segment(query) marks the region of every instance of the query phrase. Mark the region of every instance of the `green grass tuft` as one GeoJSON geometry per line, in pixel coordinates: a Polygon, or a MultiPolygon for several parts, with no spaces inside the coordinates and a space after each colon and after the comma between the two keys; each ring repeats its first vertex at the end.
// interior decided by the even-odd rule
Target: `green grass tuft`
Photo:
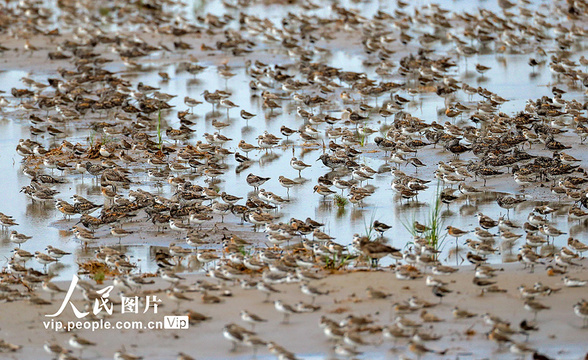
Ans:
{"type": "MultiPolygon", "coordinates": [[[[431,208],[428,218],[426,218],[423,225],[430,229],[424,232],[422,236],[426,239],[428,244],[436,250],[440,250],[442,248],[447,235],[444,231],[444,221],[441,215],[442,205],[440,184],[438,181],[435,196],[435,200],[433,208],[431,208]]],[[[414,216],[411,222],[402,221],[402,224],[413,237],[413,238],[419,236],[414,226],[415,219],[414,216]]],[[[412,241],[406,245],[412,244],[412,241]]]]}
{"type": "Polygon", "coordinates": [[[336,194],[334,197],[335,203],[339,209],[343,209],[349,202],[347,198],[343,196],[336,194]]]}
{"type": "Polygon", "coordinates": [[[371,215],[369,223],[366,223],[364,217],[364,223],[365,233],[367,237],[368,237],[371,241],[374,230],[374,226],[373,225],[375,218],[376,214],[375,210],[371,215]]]}
{"type": "Polygon", "coordinates": [[[161,130],[161,109],[160,111],[159,109],[158,114],[157,133],[159,149],[161,150],[163,144],[161,130]]]}

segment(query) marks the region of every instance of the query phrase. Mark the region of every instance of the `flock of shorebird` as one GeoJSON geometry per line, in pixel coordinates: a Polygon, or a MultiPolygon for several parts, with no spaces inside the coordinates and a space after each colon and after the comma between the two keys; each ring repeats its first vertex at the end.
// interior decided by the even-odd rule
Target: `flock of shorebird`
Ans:
{"type": "MultiPolygon", "coordinates": [[[[433,4],[418,9],[398,0],[393,11],[378,10],[371,18],[333,3],[326,17],[289,12],[279,23],[248,14],[249,1],[223,2],[228,12],[221,17],[210,14],[190,20],[175,13],[182,3],[149,1],[134,5],[115,2],[97,10],[90,1],[66,2],[56,12],[39,2],[23,0],[18,4],[1,5],[7,26],[0,31],[24,41],[24,51],[36,56],[48,56],[52,73],[44,79],[34,76],[20,78],[25,87],[15,87],[0,99],[0,110],[10,119],[29,122],[30,138],[19,140],[15,151],[22,159],[21,171],[31,182],[20,191],[35,203],[53,202],[77,240],[96,254],[92,260],[105,265],[122,291],[134,291],[150,283],[121,248],[98,246],[107,237],[135,242],[139,235],[169,229],[185,241],[187,248],[176,242],[156,251],[157,275],[171,284],[166,294],[177,306],[194,301],[187,293],[201,290],[203,303],[219,303],[222,299],[209,293],[225,288],[205,281],[190,287],[178,273],[182,261],[205,266],[207,274],[227,286],[238,281],[245,288],[254,288],[270,296],[281,291],[273,285],[301,281],[301,292],[312,297],[313,303],[290,304],[276,299],[274,305],[287,322],[291,314],[319,311],[313,298],[327,295],[328,290],[311,286],[321,269],[342,269],[367,263],[378,268],[379,259],[390,256],[397,262],[391,266],[399,280],[422,279],[430,268],[434,276],[448,275],[458,270],[439,262],[439,248],[430,239],[444,231],[429,223],[413,222],[411,249],[396,249],[383,241],[390,226],[377,220],[370,225],[376,234],[356,234],[337,243],[320,222],[309,217],[280,222],[277,209],[290,204],[290,189],[303,184],[302,174],[312,165],[294,156],[289,163],[298,178],[264,176],[250,172],[241,184],[223,181],[228,171],[242,172],[255,165],[255,151],[275,155],[292,145],[324,153],[317,159],[328,172],[314,180],[313,191],[325,201],[348,202],[360,208],[374,192],[374,186],[363,185],[376,177],[390,176],[397,201],[410,203],[435,180],[441,187],[436,197],[444,204],[471,200],[486,192],[487,181],[515,182],[520,190],[547,185],[558,201],[536,206],[521,226],[509,220],[508,212],[527,199],[523,194],[499,194],[495,202],[508,213],[497,220],[480,212],[475,230],[446,226],[446,234],[455,239],[457,262],[462,248],[469,248],[465,259],[476,267],[473,283],[485,293],[502,291],[493,279],[495,273],[486,256],[520,247],[516,258],[528,268],[546,264],[548,276],[559,275],[566,287],[583,287],[587,282],[570,274],[570,268],[581,269],[586,243],[569,235],[567,246],[555,247],[555,238],[568,233],[552,224],[546,215],[564,209],[570,221],[584,223],[588,218],[588,181],[580,159],[569,154],[588,137],[587,105],[578,94],[588,86],[587,59],[574,52],[585,44],[588,3],[584,0],[535,6],[524,0],[517,4],[499,0],[500,11],[451,12],[433,4]],[[518,113],[507,115],[500,108],[507,100],[495,92],[458,80],[463,70],[454,59],[489,54],[527,54],[531,73],[548,68],[553,75],[552,95],[529,101],[518,113]],[[194,52],[232,59],[217,67],[217,75],[228,84],[244,67],[251,95],[261,100],[258,109],[244,109],[229,90],[203,91],[201,98],[187,96],[180,102],[156,86],[128,80],[125,74],[136,74],[158,54],[175,59],[177,76],[198,76],[208,68],[190,54],[194,52]],[[223,135],[221,129],[235,125],[230,110],[238,108],[245,124],[264,113],[268,120],[295,108],[298,128],[281,127],[279,136],[264,130],[253,144],[223,135]],[[365,72],[337,68],[328,64],[330,51],[347,35],[358,41],[365,72]],[[444,99],[445,109],[434,122],[411,115],[409,104],[424,93],[444,99]],[[83,181],[86,175],[101,191],[103,202],[86,194],[73,194],[71,202],[59,195],[70,183],[83,181]],[[193,127],[198,121],[209,121],[215,132],[196,135],[193,127]],[[285,197],[262,188],[267,181],[277,181],[286,191],[285,197]],[[258,234],[247,235],[245,222],[267,233],[261,247],[258,234]],[[275,62],[257,59],[256,51],[276,50],[275,62]],[[69,135],[89,130],[96,134],[84,144],[69,135]],[[246,199],[230,193],[236,185],[252,188],[246,199]],[[429,157],[438,146],[446,158],[431,166],[429,157]],[[434,166],[433,179],[418,177],[419,169],[434,166]],[[365,163],[366,151],[381,164],[377,171],[365,163]],[[201,120],[197,115],[207,102],[213,109],[201,120]],[[107,32],[104,22],[128,31],[107,32]],[[161,196],[161,189],[167,181],[172,197],[161,196]],[[414,166],[414,176],[400,170],[400,165],[414,166]],[[174,111],[174,104],[184,104],[188,109],[174,111]],[[153,191],[140,188],[146,178],[153,191]]],[[[6,301],[25,299],[36,305],[53,304],[36,293],[38,285],[52,297],[66,292],[52,281],[51,265],[72,254],[49,244],[42,252],[24,229],[11,230],[19,224],[12,216],[0,213],[0,224],[15,247],[2,280],[0,295],[6,301]],[[44,271],[26,266],[33,257],[44,271]]],[[[445,355],[424,345],[435,336],[420,331],[423,322],[438,321],[427,309],[435,305],[416,298],[394,305],[397,315],[392,326],[380,329],[384,338],[409,338],[407,349],[419,357],[429,353],[445,355]],[[404,316],[419,311],[422,323],[404,316]]],[[[335,353],[346,358],[360,356],[359,348],[367,344],[360,334],[372,324],[365,318],[350,316],[340,323],[323,316],[320,324],[327,338],[336,342],[335,353]]],[[[508,323],[486,313],[483,320],[493,327],[487,337],[517,355],[533,354],[536,359],[549,358],[514,337],[535,330],[536,323],[525,321],[515,330],[508,323]]],[[[231,322],[221,332],[234,346],[265,347],[280,359],[296,359],[296,355],[276,343],[259,338],[256,333],[231,322]]],[[[538,284],[520,287],[525,309],[535,314],[548,309],[535,297],[557,291],[538,284]]],[[[434,296],[441,299],[452,292],[447,283],[433,276],[425,276],[434,296]]],[[[77,358],[58,343],[46,343],[45,351],[61,359],[77,358]]],[[[572,311],[588,325],[588,301],[579,299],[572,311]]],[[[83,349],[96,344],[75,335],[68,341],[72,348],[83,349]]],[[[267,320],[244,309],[240,318],[253,325],[267,320]]],[[[320,5],[307,1],[292,5],[308,11],[319,9],[320,5]]],[[[95,299],[96,288],[90,284],[82,286],[86,299],[95,299]]],[[[16,352],[21,346],[1,341],[0,349],[16,352]]],[[[383,300],[388,294],[369,288],[370,297],[383,300]]],[[[457,319],[474,316],[456,307],[453,314],[457,319]]],[[[139,359],[121,349],[114,359],[139,359]]],[[[187,312],[193,322],[207,320],[203,314],[187,312]]],[[[491,68],[477,63],[474,70],[482,76],[491,68]]],[[[169,73],[159,72],[161,84],[170,81],[169,73]]],[[[0,51],[8,55],[13,50],[2,45],[0,51]]]]}

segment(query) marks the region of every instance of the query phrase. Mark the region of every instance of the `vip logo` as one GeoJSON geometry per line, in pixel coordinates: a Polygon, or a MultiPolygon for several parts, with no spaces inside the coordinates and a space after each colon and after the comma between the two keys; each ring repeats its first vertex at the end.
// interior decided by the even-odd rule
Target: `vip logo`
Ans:
{"type": "Polygon", "coordinates": [[[189,320],[188,316],[165,316],[164,319],[164,329],[188,329],[189,327],[189,320]]]}

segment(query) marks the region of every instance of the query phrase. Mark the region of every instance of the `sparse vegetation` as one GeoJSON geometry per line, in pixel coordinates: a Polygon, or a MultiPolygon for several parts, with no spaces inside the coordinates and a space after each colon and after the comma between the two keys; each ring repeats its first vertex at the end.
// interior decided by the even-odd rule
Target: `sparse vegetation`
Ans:
{"type": "Polygon", "coordinates": [[[335,203],[339,209],[344,209],[345,207],[348,203],[349,202],[347,198],[341,195],[336,194],[334,197],[335,203]]]}
{"type": "MultiPolygon", "coordinates": [[[[420,235],[425,238],[428,244],[436,250],[440,250],[442,247],[447,235],[443,230],[443,226],[444,222],[441,215],[442,204],[440,196],[441,194],[441,189],[438,182],[437,186],[434,205],[431,209],[428,217],[423,224],[427,229],[420,235]]],[[[416,231],[415,226],[415,220],[414,218],[408,223],[403,220],[402,224],[413,237],[419,236],[419,232],[416,231]]],[[[413,241],[406,244],[409,245],[413,245],[413,241]]]]}
{"type": "Polygon", "coordinates": [[[358,139],[361,147],[364,147],[367,139],[367,136],[365,135],[358,135],[358,139]]]}
{"type": "Polygon", "coordinates": [[[104,17],[109,16],[111,9],[107,7],[101,7],[100,6],[99,11],[100,16],[104,17]]]}
{"type": "Polygon", "coordinates": [[[101,271],[100,271],[96,273],[95,273],[93,278],[96,282],[98,284],[102,284],[105,279],[105,273],[101,271]]]}
{"type": "Polygon", "coordinates": [[[375,210],[371,215],[369,223],[366,223],[365,218],[364,219],[364,227],[366,236],[371,240],[372,240],[372,236],[374,229],[373,223],[374,223],[376,212],[375,214],[375,210]]]}
{"type": "Polygon", "coordinates": [[[329,258],[330,257],[325,257],[325,261],[326,265],[323,267],[326,269],[335,270],[339,270],[344,267],[347,266],[349,261],[351,257],[352,256],[348,254],[339,256],[337,255],[339,254],[335,253],[329,258]]]}
{"type": "Polygon", "coordinates": [[[159,110],[158,113],[157,133],[157,135],[159,148],[161,151],[163,143],[161,131],[161,110],[159,110]]]}
{"type": "Polygon", "coordinates": [[[94,146],[94,144],[96,132],[92,130],[93,131],[90,131],[88,138],[88,142],[91,148],[92,147],[94,146]]]}
{"type": "Polygon", "coordinates": [[[425,225],[431,229],[424,232],[424,236],[428,241],[429,245],[433,246],[437,250],[439,250],[443,244],[447,234],[443,232],[443,224],[444,222],[441,216],[441,212],[442,204],[440,194],[441,196],[441,190],[438,182],[436,191],[434,207],[431,210],[428,221],[425,225]]]}

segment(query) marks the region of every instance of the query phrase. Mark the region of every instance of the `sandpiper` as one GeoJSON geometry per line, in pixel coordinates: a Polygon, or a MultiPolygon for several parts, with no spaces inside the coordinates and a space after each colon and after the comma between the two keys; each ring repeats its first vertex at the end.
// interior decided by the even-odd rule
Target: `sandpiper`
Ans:
{"type": "Polygon", "coordinates": [[[477,213],[476,216],[478,219],[479,224],[483,229],[487,230],[492,228],[498,225],[498,221],[492,219],[488,216],[481,213],[477,213]]]}
{"type": "Polygon", "coordinates": [[[57,259],[44,253],[37,251],[36,250],[35,255],[36,260],[46,268],[47,265],[58,261],[57,259]]]}
{"type": "Polygon", "coordinates": [[[374,230],[380,233],[381,238],[384,235],[382,234],[393,227],[377,220],[375,220],[372,225],[374,230]]]}
{"type": "Polygon", "coordinates": [[[21,245],[32,238],[32,236],[28,236],[17,232],[18,231],[12,230],[10,234],[10,241],[15,243],[18,244],[18,245],[20,249],[21,245]]]}
{"type": "Polygon", "coordinates": [[[323,201],[328,196],[336,194],[336,192],[331,190],[327,187],[322,185],[315,185],[313,189],[313,192],[315,192],[323,196],[323,201]]]}
{"type": "Polygon", "coordinates": [[[568,246],[582,256],[582,255],[584,251],[588,251],[588,245],[583,243],[580,241],[571,237],[569,237],[567,242],[568,246]]]}
{"type": "Polygon", "coordinates": [[[23,262],[23,263],[33,258],[35,256],[29,252],[19,248],[16,248],[11,251],[14,253],[14,259],[19,262],[23,262]]]}
{"type": "Polygon", "coordinates": [[[252,328],[253,331],[255,326],[258,323],[267,322],[267,320],[260,317],[246,310],[242,310],[240,314],[242,320],[251,324],[252,328]]]}
{"type": "Polygon", "coordinates": [[[51,300],[52,301],[55,294],[61,293],[65,293],[66,291],[62,289],[54,283],[47,280],[45,281],[43,281],[42,285],[42,289],[50,294],[51,300]]]}
{"type": "Polygon", "coordinates": [[[307,164],[302,161],[297,159],[296,157],[292,157],[292,158],[290,161],[290,165],[293,169],[298,170],[299,174],[299,177],[301,177],[301,171],[309,167],[311,167],[311,165],[307,164]]]}
{"type": "Polygon", "coordinates": [[[275,300],[274,302],[274,306],[276,310],[283,313],[284,317],[282,323],[287,324],[289,320],[289,316],[292,314],[295,314],[299,312],[291,306],[282,302],[281,300],[275,300]]]}
{"type": "Polygon", "coordinates": [[[588,284],[588,280],[581,280],[576,278],[572,278],[568,276],[564,276],[562,279],[562,282],[563,280],[565,286],[570,287],[582,287],[588,284]]]}
{"type": "Polygon", "coordinates": [[[64,256],[67,255],[71,255],[71,253],[62,250],[54,247],[50,245],[47,245],[46,249],[47,253],[57,259],[59,259],[64,256]]]}
{"type": "Polygon", "coordinates": [[[172,289],[167,289],[166,292],[167,296],[177,304],[176,311],[179,310],[180,304],[183,301],[192,301],[192,299],[186,296],[182,293],[174,290],[172,289]]]}
{"type": "Polygon", "coordinates": [[[588,302],[584,300],[580,302],[576,303],[573,307],[574,313],[579,317],[583,319],[583,324],[582,328],[587,328],[588,326],[588,302]]]}
{"type": "Polygon", "coordinates": [[[298,182],[280,175],[278,179],[278,180],[280,184],[281,185],[287,189],[287,193],[289,197],[289,190],[290,188],[295,186],[298,185],[298,182]]]}
{"type": "Polygon", "coordinates": [[[253,187],[254,187],[255,191],[257,191],[259,187],[260,186],[270,179],[269,177],[261,177],[251,173],[246,177],[247,184],[253,187]]]}
{"type": "Polygon", "coordinates": [[[272,286],[264,281],[259,281],[256,286],[258,290],[266,293],[266,297],[263,302],[269,302],[269,297],[270,297],[272,293],[281,293],[281,291],[277,289],[276,289],[272,286]]]}
{"type": "Polygon", "coordinates": [[[550,309],[550,307],[542,304],[534,300],[528,299],[529,300],[525,300],[524,305],[525,310],[529,311],[534,313],[534,320],[536,320],[538,312],[550,309]]]}
{"type": "Polygon", "coordinates": [[[77,334],[73,334],[71,338],[70,338],[68,342],[71,347],[72,345],[72,347],[80,350],[80,356],[82,356],[82,354],[83,350],[87,348],[92,346],[96,346],[96,343],[83,338],[78,336],[77,334]]]}
{"type": "Polygon", "coordinates": [[[119,245],[123,237],[126,237],[134,233],[134,231],[124,230],[126,229],[115,227],[111,227],[110,232],[111,234],[119,239],[119,245]]]}
{"type": "Polygon", "coordinates": [[[372,241],[366,236],[359,236],[359,234],[355,234],[354,237],[353,242],[363,254],[373,261],[372,262],[377,267],[379,259],[391,254],[396,253],[400,250],[397,249],[377,241],[372,241]]]}
{"type": "Polygon", "coordinates": [[[459,319],[476,317],[478,315],[477,314],[469,312],[469,311],[462,309],[461,310],[458,306],[454,307],[452,313],[454,317],[454,318],[459,319]]]}
{"type": "Polygon", "coordinates": [[[304,283],[300,286],[301,292],[312,297],[312,304],[314,304],[314,302],[317,296],[325,295],[329,295],[329,291],[322,291],[315,287],[307,285],[309,284],[304,283]]]}
{"type": "Polygon", "coordinates": [[[561,231],[558,229],[548,224],[543,224],[539,229],[541,232],[547,236],[549,241],[549,237],[552,237],[555,241],[555,237],[566,234],[566,232],[561,231]]]}
{"type": "Polygon", "coordinates": [[[432,290],[433,294],[438,297],[439,297],[439,301],[440,303],[442,302],[442,298],[448,294],[453,292],[453,291],[443,286],[437,285],[432,288],[432,290]]]}
{"type": "Polygon", "coordinates": [[[456,258],[456,264],[458,261],[458,242],[459,238],[469,233],[469,231],[465,231],[455,227],[451,226],[446,226],[447,234],[455,238],[456,240],[456,248],[455,246],[456,252],[455,254],[456,258]]]}

